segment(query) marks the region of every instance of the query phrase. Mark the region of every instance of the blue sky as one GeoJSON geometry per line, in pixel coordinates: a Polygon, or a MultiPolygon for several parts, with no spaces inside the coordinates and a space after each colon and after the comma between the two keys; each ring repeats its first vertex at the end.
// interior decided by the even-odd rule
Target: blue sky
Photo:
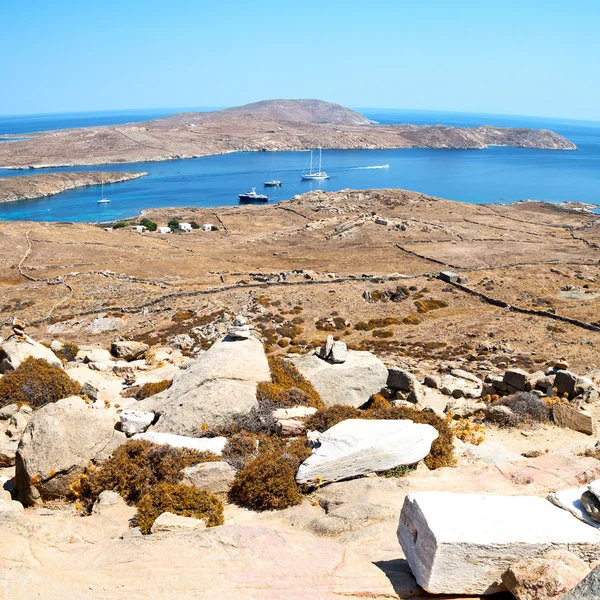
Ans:
{"type": "Polygon", "coordinates": [[[131,108],[229,106],[269,98],[320,98],[349,106],[483,112],[600,120],[600,3],[596,0],[519,0],[417,0],[271,1],[100,0],[94,3],[80,0],[3,0],[0,12],[0,115],[131,108]]]}

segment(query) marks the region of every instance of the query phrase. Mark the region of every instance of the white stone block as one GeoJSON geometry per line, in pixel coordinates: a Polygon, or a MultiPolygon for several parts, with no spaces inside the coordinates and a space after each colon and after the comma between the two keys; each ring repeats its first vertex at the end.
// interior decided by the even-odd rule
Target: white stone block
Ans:
{"type": "Polygon", "coordinates": [[[185,448],[194,449],[200,451],[209,451],[221,456],[224,447],[227,441],[226,437],[202,438],[195,438],[167,433],[157,432],[153,431],[149,432],[134,434],[133,439],[141,439],[160,444],[167,444],[179,448],[185,448]]]}
{"type": "Polygon", "coordinates": [[[525,558],[533,558],[553,549],[568,550],[589,563],[600,558],[600,532],[540,497],[512,497],[459,494],[447,492],[417,492],[406,497],[400,518],[398,537],[406,558],[418,584],[430,593],[444,594],[484,595],[504,591],[502,575],[510,565],[525,558]]]}

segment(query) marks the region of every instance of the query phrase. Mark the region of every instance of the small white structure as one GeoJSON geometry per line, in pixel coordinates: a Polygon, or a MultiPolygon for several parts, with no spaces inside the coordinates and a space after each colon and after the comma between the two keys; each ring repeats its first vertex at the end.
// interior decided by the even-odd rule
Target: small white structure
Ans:
{"type": "Polygon", "coordinates": [[[157,232],[162,234],[166,234],[171,233],[171,228],[167,226],[157,227],[157,232]]]}
{"type": "Polygon", "coordinates": [[[144,232],[147,228],[145,226],[139,225],[137,225],[132,227],[132,231],[140,233],[144,232]]]}
{"type": "Polygon", "coordinates": [[[206,223],[202,225],[201,228],[204,231],[212,231],[213,225],[211,224],[206,223]]]}
{"type": "Polygon", "coordinates": [[[192,231],[192,227],[191,224],[187,223],[179,223],[178,225],[178,229],[181,231],[186,232],[190,232],[192,231]]]}

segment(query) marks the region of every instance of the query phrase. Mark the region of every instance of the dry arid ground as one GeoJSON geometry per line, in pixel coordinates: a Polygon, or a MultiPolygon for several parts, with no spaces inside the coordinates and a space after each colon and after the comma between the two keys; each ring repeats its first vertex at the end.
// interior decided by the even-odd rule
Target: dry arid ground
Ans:
{"type": "Polygon", "coordinates": [[[302,305],[300,347],[325,338],[328,332],[316,326],[318,320],[339,317],[349,322],[335,330],[350,344],[372,349],[387,362],[404,362],[427,370],[427,359],[459,357],[470,359],[473,368],[494,358],[494,352],[479,354],[474,350],[481,341],[513,349],[507,363],[543,367],[550,359],[564,358],[581,374],[597,363],[600,334],[600,216],[540,202],[498,206],[456,203],[398,189],[329,193],[313,192],[284,204],[214,209],[165,209],[145,214],[162,226],[172,217],[217,225],[219,231],[170,234],[136,233],[128,229],[107,231],[91,224],[0,223],[1,297],[0,318],[6,327],[14,316],[26,321],[33,336],[50,341],[54,335],[82,343],[107,344],[117,334],[126,338],[150,337],[157,342],[189,329],[219,310],[248,312],[253,306],[274,314],[302,305]],[[497,306],[436,278],[441,270],[453,270],[468,278],[467,287],[520,308],[544,311],[539,314],[525,314],[497,306]],[[397,302],[365,301],[364,292],[395,290],[399,285],[409,289],[406,298],[397,302]],[[87,327],[100,314],[118,318],[119,330],[91,335],[87,327]],[[399,324],[383,325],[371,330],[356,330],[356,323],[388,317],[397,317],[399,324]],[[444,301],[448,306],[420,314],[415,304],[419,299],[444,301]],[[564,322],[562,317],[576,319],[590,327],[564,322]],[[387,219],[388,225],[376,224],[374,215],[387,219]]]}

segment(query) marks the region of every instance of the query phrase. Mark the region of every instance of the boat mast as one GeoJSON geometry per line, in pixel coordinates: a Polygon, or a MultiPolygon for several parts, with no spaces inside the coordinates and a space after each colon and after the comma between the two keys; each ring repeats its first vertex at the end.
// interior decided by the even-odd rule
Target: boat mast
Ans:
{"type": "Polygon", "coordinates": [[[319,149],[319,171],[317,172],[321,173],[321,169],[322,165],[321,166],[322,161],[321,158],[322,150],[320,146],[319,149]]]}
{"type": "Polygon", "coordinates": [[[309,174],[311,174],[313,173],[312,156],[312,148],[310,151],[310,165],[309,174]]]}

